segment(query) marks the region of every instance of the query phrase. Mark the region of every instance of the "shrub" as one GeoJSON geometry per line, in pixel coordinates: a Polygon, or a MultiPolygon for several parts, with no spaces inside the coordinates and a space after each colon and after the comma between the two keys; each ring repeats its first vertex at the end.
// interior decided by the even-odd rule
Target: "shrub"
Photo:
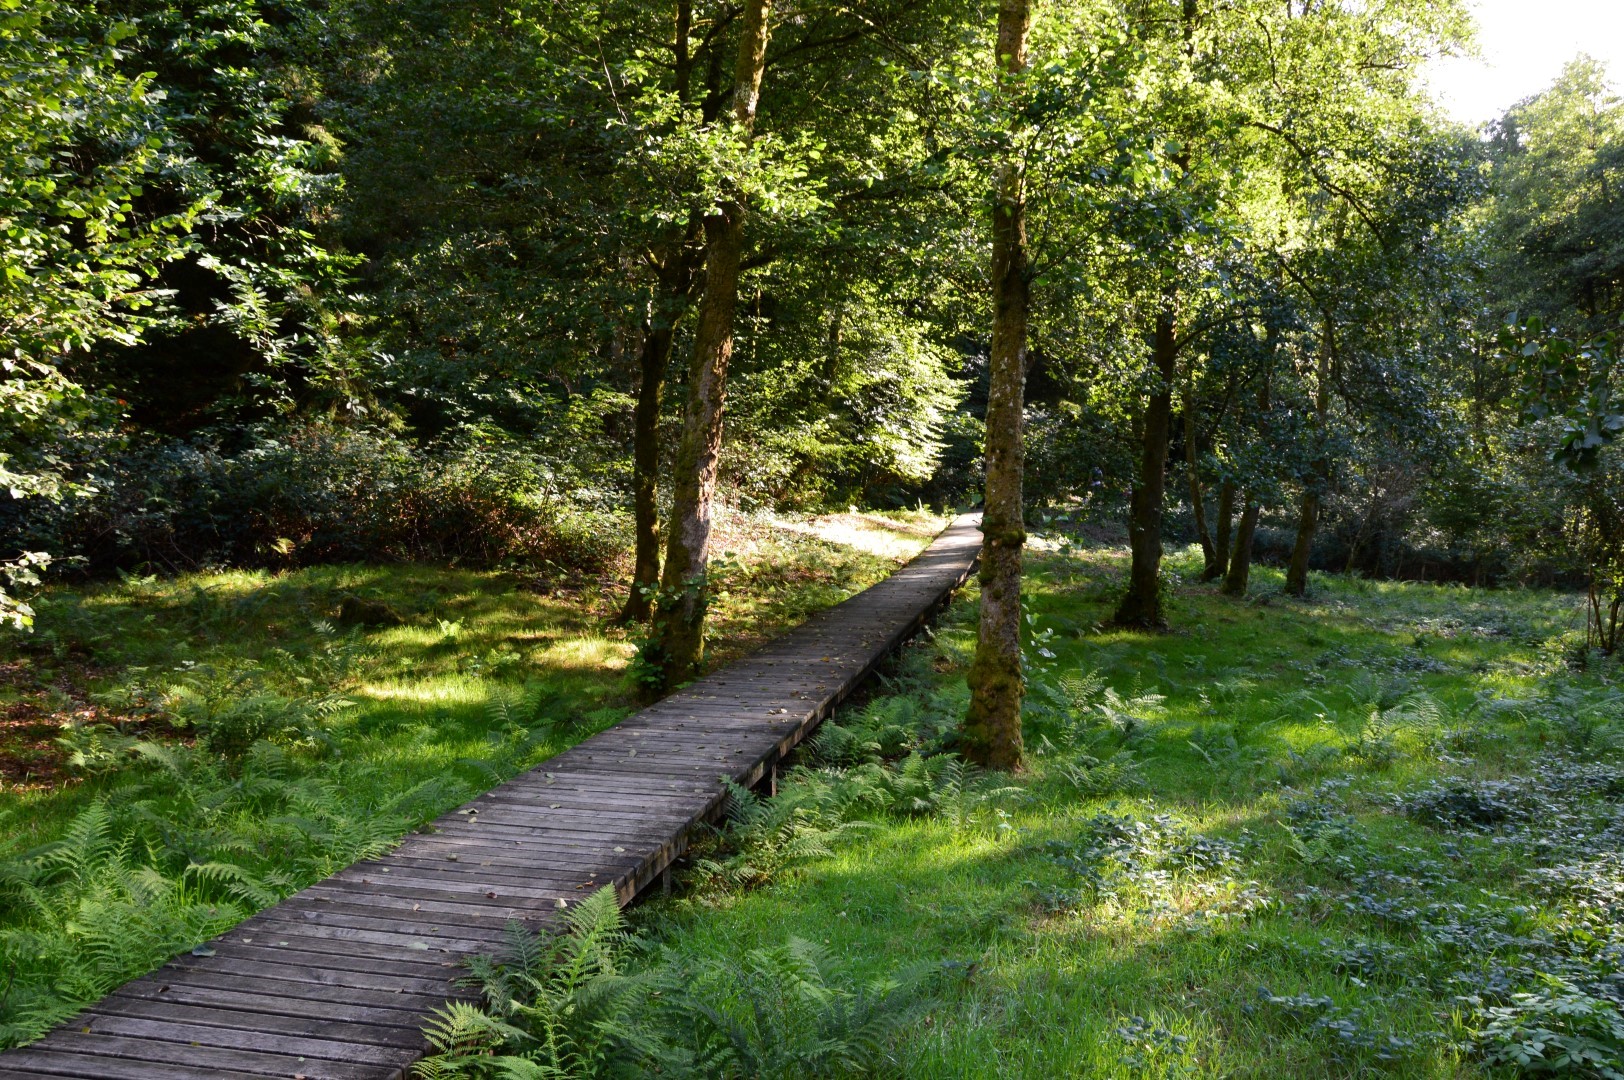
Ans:
{"type": "Polygon", "coordinates": [[[472,431],[422,449],[383,431],[309,424],[273,433],[265,431],[235,450],[207,440],[173,441],[132,449],[97,467],[92,491],[55,505],[38,500],[0,505],[0,549],[43,549],[75,558],[81,572],[98,576],[139,566],[174,571],[219,566],[279,568],[337,562],[432,561],[479,567],[515,564],[601,571],[622,551],[622,528],[614,516],[571,491],[566,498],[559,478],[513,442],[472,431]]]}
{"type": "Polygon", "coordinates": [[[1593,997],[1557,977],[1546,977],[1546,985],[1533,992],[1515,994],[1508,1005],[1482,1010],[1483,1027],[1475,1034],[1485,1062],[1491,1066],[1513,1066],[1525,1074],[1624,1080],[1624,1018],[1613,1003],[1593,997]]]}

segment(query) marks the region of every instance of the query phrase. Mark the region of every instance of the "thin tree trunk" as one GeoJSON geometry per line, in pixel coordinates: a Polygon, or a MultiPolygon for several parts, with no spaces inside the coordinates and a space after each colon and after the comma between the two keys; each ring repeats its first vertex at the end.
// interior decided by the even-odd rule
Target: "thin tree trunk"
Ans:
{"type": "MultiPolygon", "coordinates": [[[[704,219],[706,284],[696,323],[682,438],[673,467],[673,506],[660,591],[644,658],[654,677],[647,691],[662,692],[694,676],[703,659],[706,609],[709,598],[707,574],[712,502],[723,430],[727,367],[731,356],[746,208],[742,197],[733,197],[704,219]]],[[[765,63],[771,0],[747,0],[735,76],[733,118],[745,139],[752,133],[765,63]]]]}
{"type": "Polygon", "coordinates": [[[1261,508],[1249,492],[1236,535],[1234,548],[1220,591],[1226,595],[1243,596],[1247,590],[1255,531],[1261,508]]]}
{"type": "MultiPolygon", "coordinates": [[[[1011,770],[1020,767],[1022,756],[1021,704],[1024,692],[1020,655],[1022,550],[1025,538],[1022,493],[1024,384],[1030,302],[1024,176],[1020,161],[1009,159],[999,168],[994,199],[992,264],[993,314],[982,530],[984,535],[979,572],[981,592],[977,649],[967,678],[972,698],[961,732],[961,751],[968,761],[988,768],[1011,770]]],[[[1002,74],[1017,77],[1025,71],[1031,16],[1029,0],[1000,0],[996,64],[1002,74]]]]}
{"type": "Polygon", "coordinates": [[[621,623],[644,622],[651,616],[654,590],[658,587],[660,567],[657,495],[659,459],[658,426],[662,405],[664,383],[674,335],[673,326],[651,327],[645,337],[640,356],[641,379],[634,414],[633,456],[634,566],[630,590],[619,616],[621,623]]]}
{"type": "Polygon", "coordinates": [[[1313,539],[1320,515],[1323,488],[1329,483],[1330,465],[1328,444],[1328,418],[1331,371],[1335,347],[1334,329],[1329,313],[1325,313],[1322,346],[1317,366],[1315,402],[1316,433],[1320,443],[1320,453],[1313,463],[1304,491],[1300,507],[1298,528],[1288,568],[1284,591],[1298,597],[1306,596],[1308,571],[1313,539]]]}
{"type": "Polygon", "coordinates": [[[1217,525],[1214,538],[1214,558],[1212,564],[1204,569],[1202,581],[1219,580],[1227,571],[1231,556],[1231,544],[1234,522],[1234,511],[1237,492],[1235,483],[1227,477],[1221,482],[1217,510],[1217,525]]]}
{"type": "MultiPolygon", "coordinates": [[[[1247,590],[1256,528],[1260,514],[1260,505],[1256,492],[1249,488],[1244,492],[1244,507],[1220,590],[1225,595],[1244,596],[1247,590]]],[[[1269,342],[1257,402],[1259,418],[1267,420],[1270,410],[1272,367],[1277,336],[1272,323],[1268,331],[1269,342]]]]}
{"type": "Polygon", "coordinates": [[[1129,532],[1132,555],[1128,589],[1112,619],[1117,625],[1148,628],[1163,626],[1159,576],[1162,548],[1162,523],[1172,408],[1172,391],[1177,356],[1175,291],[1168,289],[1154,327],[1151,358],[1157,382],[1149,399],[1144,421],[1140,475],[1131,494],[1129,532]]]}
{"type": "Polygon", "coordinates": [[[1183,402],[1183,429],[1189,489],[1198,535],[1204,558],[1203,579],[1208,579],[1208,575],[1213,573],[1217,557],[1216,547],[1208,525],[1199,473],[1199,460],[1193,391],[1187,385],[1183,402]]]}
{"type": "Polygon", "coordinates": [[[645,327],[639,359],[640,381],[634,413],[633,456],[634,567],[630,591],[618,617],[623,623],[647,622],[653,611],[653,595],[660,581],[660,534],[658,526],[659,447],[658,428],[663,406],[663,391],[677,324],[692,298],[700,254],[695,244],[697,227],[682,245],[669,253],[660,269],[654,313],[645,327]]]}

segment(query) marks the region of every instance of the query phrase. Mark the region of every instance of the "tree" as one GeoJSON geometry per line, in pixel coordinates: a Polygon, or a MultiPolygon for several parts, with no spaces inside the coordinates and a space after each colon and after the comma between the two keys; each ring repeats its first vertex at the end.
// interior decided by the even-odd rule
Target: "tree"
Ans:
{"type": "MultiPolygon", "coordinates": [[[[165,213],[141,213],[136,206],[144,187],[166,170],[185,168],[185,159],[164,128],[160,93],[147,75],[129,75],[121,65],[136,26],[122,21],[103,25],[85,8],[47,1],[0,20],[0,344],[0,480],[12,499],[57,499],[74,484],[62,449],[84,430],[95,404],[62,369],[65,363],[104,343],[133,344],[158,320],[164,295],[151,284],[163,265],[191,250],[186,232],[213,200],[212,193],[195,192],[165,213]]],[[[50,561],[44,552],[22,552],[0,562],[0,621],[21,629],[31,623],[31,610],[13,592],[38,581],[35,571],[50,561]]]]}
{"type": "Polygon", "coordinates": [[[1500,335],[1503,354],[1520,373],[1524,418],[1555,434],[1549,457],[1568,471],[1577,490],[1565,500],[1572,520],[1567,532],[1587,568],[1587,644],[1610,656],[1624,645],[1624,462],[1615,445],[1624,439],[1624,330],[1605,332],[1580,341],[1549,331],[1537,316],[1505,327],[1500,335]]]}
{"type": "Polygon", "coordinates": [[[1619,212],[1624,193],[1624,103],[1610,84],[1603,64],[1582,55],[1567,65],[1552,87],[1512,107],[1491,129],[1488,144],[1493,190],[1486,227],[1490,273],[1487,284],[1502,315],[1514,311],[1539,315],[1556,324],[1582,323],[1574,329],[1593,333],[1610,329],[1624,312],[1624,215],[1619,212]]]}
{"type": "MultiPolygon", "coordinates": [[[[1031,297],[1026,230],[1025,171],[1012,146],[996,169],[992,205],[992,246],[991,269],[993,319],[986,428],[986,456],[979,579],[981,591],[977,646],[968,676],[971,698],[960,741],[965,757],[972,763],[1008,771],[1020,767],[1022,755],[1021,704],[1024,690],[1020,656],[1022,550],[1026,539],[1022,493],[1024,388],[1028,347],[1027,336],[1031,297]]],[[[1004,100],[1014,97],[1028,66],[1027,49],[1032,20],[1030,0],[1000,0],[994,62],[1004,100]]]]}
{"type": "MultiPolygon", "coordinates": [[[[721,194],[717,206],[705,215],[705,290],[697,315],[682,436],[673,465],[674,496],[660,591],[645,654],[658,676],[656,684],[665,689],[689,679],[703,659],[706,609],[709,597],[708,562],[712,502],[722,437],[728,362],[731,356],[747,203],[741,184],[733,182],[721,194]]],[[[748,146],[755,124],[769,35],[770,0],[746,0],[738,49],[732,107],[733,136],[748,146]]]]}

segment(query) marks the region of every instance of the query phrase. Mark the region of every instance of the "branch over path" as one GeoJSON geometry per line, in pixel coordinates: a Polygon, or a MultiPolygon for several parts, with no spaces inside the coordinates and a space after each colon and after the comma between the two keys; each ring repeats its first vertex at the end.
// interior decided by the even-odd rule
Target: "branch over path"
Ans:
{"type": "Polygon", "coordinates": [[[908,566],[738,663],[695,683],[442,817],[382,858],[358,863],[266,910],[209,943],[126,985],[32,1045],[0,1054],[0,1080],[77,1077],[99,1080],[183,1080],[226,1077],[322,1080],[390,1080],[401,1077],[426,1049],[419,1028],[427,1013],[452,996],[460,958],[500,948],[510,920],[541,928],[593,890],[612,884],[624,905],[683,852],[689,832],[721,809],[724,776],[746,786],[756,784],[892,651],[914,633],[967,577],[979,551],[978,515],[961,516],[908,566]]]}

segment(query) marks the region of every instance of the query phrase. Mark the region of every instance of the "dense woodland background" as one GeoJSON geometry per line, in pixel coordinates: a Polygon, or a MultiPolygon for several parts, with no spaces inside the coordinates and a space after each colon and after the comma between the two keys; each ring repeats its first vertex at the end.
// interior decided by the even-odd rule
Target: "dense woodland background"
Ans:
{"type": "Polygon", "coordinates": [[[1259,558],[1422,580],[1598,584],[1599,643],[1615,647],[1624,490],[1614,330],[1624,309],[1624,110],[1599,64],[1579,57],[1550,89],[1478,132],[1447,123],[1418,86],[1419,65],[1470,40],[1459,6],[1401,0],[1347,6],[1307,0],[1101,0],[1039,8],[1029,70],[1014,93],[994,91],[990,6],[917,0],[788,5],[773,13],[753,139],[730,120],[742,9],[709,0],[470,3],[268,0],[102,3],[39,0],[0,7],[0,232],[4,245],[0,538],[18,604],[48,558],[50,575],[413,559],[627,571],[635,504],[648,568],[653,507],[668,505],[697,308],[706,292],[703,219],[726,199],[748,203],[721,468],[724,496],[747,506],[948,505],[978,498],[989,334],[989,196],[998,162],[1017,159],[1028,187],[1033,300],[1027,380],[1027,500],[1034,514],[1064,513],[1182,542],[1203,541],[1213,575],[1229,570],[1232,532],[1255,526],[1259,558]]]}

